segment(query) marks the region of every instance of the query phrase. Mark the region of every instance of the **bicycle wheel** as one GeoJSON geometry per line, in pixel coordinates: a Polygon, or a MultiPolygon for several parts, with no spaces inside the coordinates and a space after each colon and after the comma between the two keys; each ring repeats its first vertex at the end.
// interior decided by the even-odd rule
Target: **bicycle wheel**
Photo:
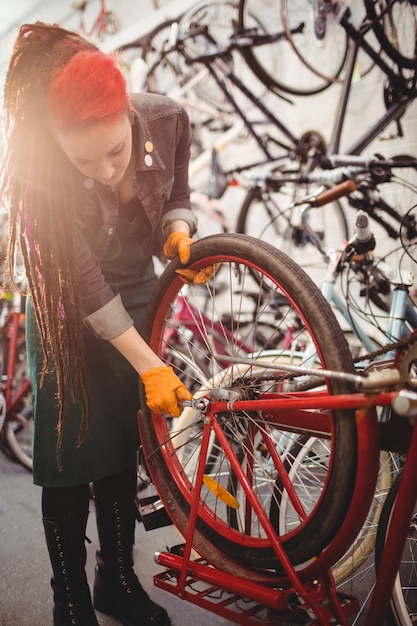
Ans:
{"type": "Polygon", "coordinates": [[[6,406],[6,418],[3,427],[4,434],[9,448],[17,461],[30,470],[32,469],[33,414],[32,401],[32,390],[29,383],[27,358],[25,343],[17,347],[14,375],[11,383],[13,392],[12,393],[11,402],[12,406],[6,406]]]}
{"type": "MultiPolygon", "coordinates": [[[[355,574],[364,564],[368,557],[374,551],[378,523],[384,500],[393,482],[396,468],[395,461],[388,452],[382,452],[380,456],[380,468],[373,501],[362,529],[350,548],[332,568],[332,572],[337,586],[345,582],[345,593],[348,580],[354,584],[355,574]]],[[[292,484],[297,490],[306,509],[310,509],[314,504],[327,476],[330,453],[327,441],[316,437],[298,437],[289,449],[285,450],[285,462],[292,484]]],[[[276,497],[272,501],[270,515],[273,526],[280,529],[280,534],[288,532],[296,521],[296,512],[279,477],[275,483],[276,497]]],[[[350,588],[350,592],[356,591],[350,588]]]]}
{"type": "Polygon", "coordinates": [[[326,86],[336,81],[340,75],[345,64],[348,46],[348,37],[334,12],[336,4],[326,2],[312,2],[308,0],[281,0],[281,17],[283,26],[290,45],[298,60],[314,74],[316,81],[321,79],[326,86]]]}
{"type": "Polygon", "coordinates": [[[184,83],[190,73],[181,54],[176,50],[174,45],[178,26],[178,21],[174,19],[170,19],[161,23],[150,32],[148,36],[144,38],[142,48],[142,59],[146,64],[148,71],[146,81],[147,90],[156,93],[167,94],[184,83]]]}
{"type": "MultiPolygon", "coordinates": [[[[204,55],[209,55],[217,50],[226,51],[236,32],[236,27],[238,16],[239,3],[235,1],[222,2],[205,0],[198,3],[183,15],[179,22],[178,36],[186,56],[190,60],[195,72],[206,66],[192,60],[204,55]],[[196,36],[192,33],[200,30],[206,27],[208,36],[204,33],[196,36]]],[[[221,59],[228,64],[229,69],[226,73],[223,68],[216,71],[218,64],[213,58],[211,65],[220,77],[222,83],[232,95],[240,108],[246,110],[254,106],[252,102],[241,93],[228,79],[228,71],[232,71],[235,76],[246,85],[250,85],[250,90],[253,95],[260,99],[265,97],[267,91],[264,83],[251,73],[241,55],[236,51],[231,51],[221,59]]],[[[207,71],[205,77],[196,84],[195,89],[197,95],[202,99],[222,111],[234,112],[234,107],[215,80],[207,71]]],[[[265,33],[265,29],[261,22],[253,15],[249,15],[248,20],[252,28],[256,28],[260,32],[265,33]]]]}
{"type": "Polygon", "coordinates": [[[310,29],[310,21],[305,19],[312,10],[312,4],[306,0],[291,0],[284,9],[280,10],[280,0],[240,0],[239,22],[241,29],[245,30],[250,27],[248,15],[262,16],[262,21],[270,27],[266,30],[271,34],[271,42],[246,48],[243,53],[248,64],[256,75],[270,88],[284,91],[295,95],[304,96],[315,94],[325,90],[340,73],[344,65],[347,51],[347,39],[342,27],[336,28],[337,40],[329,36],[323,41],[315,42],[310,29]],[[331,54],[325,45],[331,38],[331,54]],[[302,47],[298,40],[302,41],[304,49],[302,55],[298,49],[302,47]],[[318,71],[312,71],[313,66],[318,71]]]}
{"type": "MultiPolygon", "coordinates": [[[[254,399],[269,394],[297,391],[311,398],[316,377],[305,376],[298,379],[293,373],[282,370],[282,359],[307,365],[345,371],[354,371],[349,349],[339,325],[317,287],[292,260],[265,242],[239,234],[212,235],[192,245],[190,266],[194,269],[220,263],[220,268],[208,284],[184,287],[175,270],[181,267],[177,258],[172,261],[159,279],[148,309],[142,335],[163,359],[170,358],[175,347],[170,344],[172,329],[188,338],[190,360],[194,353],[193,345],[195,335],[199,346],[204,345],[209,376],[198,392],[197,397],[209,393],[211,397],[254,399]],[[185,299],[189,315],[183,323],[176,312],[178,298],[185,299]],[[271,327],[265,346],[256,331],[261,325],[271,327]],[[270,371],[263,363],[267,356],[276,362],[276,369],[270,371]],[[232,357],[249,359],[251,365],[230,363],[232,357]]],[[[194,548],[210,562],[234,573],[249,573],[254,579],[270,580],[282,575],[282,567],[271,543],[271,529],[265,521],[263,511],[269,511],[274,493],[270,482],[256,472],[250,476],[251,488],[246,497],[247,524],[243,530],[233,528],[228,521],[228,509],[236,504],[235,495],[227,490],[233,462],[243,449],[246,458],[256,455],[249,443],[260,437],[281,472],[283,464],[274,452],[274,435],[278,429],[289,436],[318,429],[322,437],[328,440],[331,457],[330,467],[324,487],[313,509],[300,514],[299,526],[279,538],[292,563],[304,563],[313,558],[326,546],[337,531],[349,505],[355,478],[357,441],[355,421],[351,411],[316,411],[297,414],[296,423],[283,414],[274,417],[274,411],[236,411],[230,408],[210,421],[210,431],[198,410],[187,408],[188,417],[170,421],[145,409],[140,424],[141,440],[154,482],[173,521],[183,536],[187,535],[191,502],[196,493],[200,494],[197,525],[193,536],[194,548]],[[221,443],[211,470],[203,485],[196,483],[195,468],[206,437],[214,434],[221,443]]],[[[351,390],[351,384],[333,379],[320,384],[333,393],[351,390]]],[[[207,456],[200,460],[207,471],[207,456]]]]}
{"type": "MultiPolygon", "coordinates": [[[[398,575],[395,584],[392,597],[390,611],[387,622],[388,626],[411,626],[417,622],[417,543],[416,539],[417,517],[417,502],[416,502],[413,516],[410,522],[410,527],[398,575]]],[[[385,501],[381,514],[378,530],[375,556],[377,571],[380,563],[390,522],[400,483],[401,475],[399,475],[394,482],[385,501]]]]}
{"type": "Polygon", "coordinates": [[[107,37],[114,35],[119,32],[121,27],[119,18],[117,14],[113,11],[105,11],[102,22],[101,22],[98,33],[98,36],[101,41],[107,37]]]}
{"type": "Polygon", "coordinates": [[[373,26],[373,30],[383,49],[390,58],[400,67],[415,70],[416,66],[417,15],[417,6],[415,0],[402,0],[398,2],[388,2],[385,0],[365,0],[365,4],[368,17],[374,21],[373,26]]]}
{"type": "MultiPolygon", "coordinates": [[[[323,277],[323,272],[327,266],[328,260],[308,239],[300,221],[300,206],[293,206],[300,194],[306,195],[314,190],[312,186],[307,189],[298,185],[283,184],[279,186],[273,182],[270,186],[266,183],[249,189],[240,209],[236,225],[236,232],[255,236],[275,246],[288,255],[301,266],[306,268],[315,281],[319,283],[323,277]]],[[[309,222],[324,250],[341,249],[350,236],[344,210],[339,202],[332,202],[325,206],[313,209],[309,213],[309,222]]]]}

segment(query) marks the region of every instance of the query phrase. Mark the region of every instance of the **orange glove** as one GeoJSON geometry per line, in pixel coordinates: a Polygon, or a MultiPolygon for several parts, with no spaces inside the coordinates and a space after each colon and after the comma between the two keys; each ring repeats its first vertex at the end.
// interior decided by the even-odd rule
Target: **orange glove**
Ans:
{"type": "MultiPolygon", "coordinates": [[[[164,246],[164,255],[169,259],[173,259],[178,253],[181,263],[186,266],[190,259],[190,245],[196,241],[183,232],[177,231],[170,234],[164,246]]],[[[176,271],[185,284],[203,284],[212,277],[216,270],[220,267],[220,263],[214,265],[208,266],[200,270],[182,269],[176,271]]]]}
{"type": "Polygon", "coordinates": [[[177,275],[178,274],[185,284],[203,284],[209,280],[214,274],[216,270],[220,267],[220,263],[217,263],[206,267],[200,270],[182,269],[176,270],[177,275]]]}
{"type": "Polygon", "coordinates": [[[171,260],[178,254],[182,264],[185,265],[190,261],[190,245],[196,241],[191,238],[184,232],[177,231],[170,234],[164,245],[163,251],[166,258],[171,260]]]}
{"type": "Polygon", "coordinates": [[[182,403],[186,400],[192,400],[192,395],[173,371],[172,367],[165,366],[156,367],[146,371],[141,377],[145,389],[147,405],[153,411],[161,415],[167,413],[175,417],[179,417],[183,409],[182,403]]]}

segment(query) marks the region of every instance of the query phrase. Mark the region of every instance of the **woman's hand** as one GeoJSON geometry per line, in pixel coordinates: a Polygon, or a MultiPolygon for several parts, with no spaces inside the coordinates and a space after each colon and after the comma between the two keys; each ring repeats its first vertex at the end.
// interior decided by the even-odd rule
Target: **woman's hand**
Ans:
{"type": "Polygon", "coordinates": [[[165,243],[163,251],[167,259],[172,260],[178,253],[181,263],[184,265],[188,265],[190,258],[190,245],[196,241],[189,236],[184,232],[180,231],[176,231],[171,233],[165,243]]]}
{"type": "MultiPolygon", "coordinates": [[[[184,232],[180,231],[176,231],[170,234],[164,246],[164,253],[167,259],[173,259],[178,253],[181,263],[184,265],[188,265],[190,258],[190,247],[195,241],[184,232]]],[[[208,281],[219,267],[221,263],[217,263],[199,270],[183,269],[175,270],[185,284],[202,284],[208,281]]]]}
{"type": "Polygon", "coordinates": [[[182,414],[184,400],[192,400],[192,395],[181,381],[176,375],[171,367],[166,366],[152,368],[143,373],[141,377],[145,390],[147,404],[150,409],[156,413],[161,414],[169,414],[174,417],[178,417],[182,414]]]}

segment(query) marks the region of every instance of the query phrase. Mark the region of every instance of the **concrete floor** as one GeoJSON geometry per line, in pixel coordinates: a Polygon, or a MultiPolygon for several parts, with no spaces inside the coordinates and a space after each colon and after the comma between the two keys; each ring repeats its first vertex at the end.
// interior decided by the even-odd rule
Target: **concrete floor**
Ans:
{"type": "MultiPolygon", "coordinates": [[[[50,584],[51,570],[43,533],[40,509],[41,488],[32,484],[32,473],[10,459],[0,449],[0,626],[47,626],[52,624],[52,598],[50,584]]],[[[136,540],[134,555],[136,571],[143,585],[153,600],[166,608],[172,620],[172,626],[223,626],[234,623],[198,607],[154,586],[152,577],[165,569],[154,562],[154,553],[183,542],[174,526],[166,526],[162,528],[146,531],[142,523],[138,523],[136,529],[136,540]]],[[[87,547],[87,575],[92,584],[95,561],[94,555],[98,545],[94,507],[92,503],[86,533],[91,542],[87,547]]],[[[98,619],[101,626],[117,626],[119,622],[98,613],[98,619]]]]}

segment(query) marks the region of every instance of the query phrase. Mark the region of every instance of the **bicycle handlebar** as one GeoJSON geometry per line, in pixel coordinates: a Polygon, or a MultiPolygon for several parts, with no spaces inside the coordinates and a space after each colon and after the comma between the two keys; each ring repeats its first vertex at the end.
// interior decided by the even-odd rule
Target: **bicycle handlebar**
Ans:
{"type": "MultiPolygon", "coordinates": [[[[285,32],[273,33],[258,33],[257,28],[248,29],[238,32],[231,36],[227,46],[221,46],[211,34],[208,25],[204,25],[194,26],[192,30],[180,35],[178,34],[176,38],[176,43],[186,62],[190,64],[195,62],[208,63],[219,57],[226,56],[233,50],[235,50],[263,45],[276,42],[287,37],[285,32]],[[214,46],[211,50],[202,54],[190,55],[185,49],[184,42],[188,39],[195,39],[201,35],[205,37],[208,42],[214,46]]],[[[297,33],[302,32],[303,25],[293,30],[292,33],[297,33]]]]}
{"type": "Polygon", "coordinates": [[[331,168],[336,168],[344,166],[347,167],[352,166],[370,169],[377,168],[390,169],[394,168],[411,167],[417,168],[417,159],[412,159],[407,157],[395,159],[382,159],[377,157],[371,158],[364,158],[363,156],[336,154],[326,157],[328,163],[331,168]]]}
{"type": "Polygon", "coordinates": [[[347,195],[348,195],[357,189],[357,186],[354,180],[349,179],[331,188],[324,191],[314,198],[309,204],[313,207],[320,207],[325,205],[347,195]]]}
{"type": "Polygon", "coordinates": [[[389,175],[391,170],[395,168],[406,168],[411,167],[417,169],[417,160],[413,159],[368,159],[347,155],[336,155],[329,160],[325,169],[315,170],[306,173],[298,172],[285,172],[278,170],[267,175],[256,176],[251,180],[257,180],[271,189],[279,189],[284,183],[289,182],[302,184],[307,183],[316,183],[326,185],[336,185],[347,179],[357,180],[361,175],[367,174],[373,178],[385,181],[389,175]]]}

